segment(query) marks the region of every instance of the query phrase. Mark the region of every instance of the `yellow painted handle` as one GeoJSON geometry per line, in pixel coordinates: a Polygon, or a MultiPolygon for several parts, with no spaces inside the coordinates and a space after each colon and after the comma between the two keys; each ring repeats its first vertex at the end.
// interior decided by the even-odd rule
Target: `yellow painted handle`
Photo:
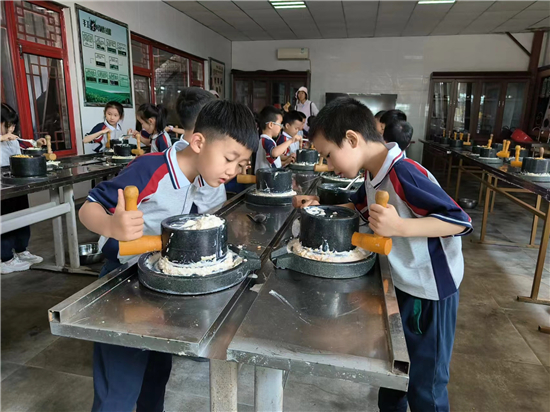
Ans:
{"type": "Polygon", "coordinates": [[[242,184],[252,184],[256,183],[256,176],[254,175],[241,174],[237,175],[237,183],[242,184]]]}

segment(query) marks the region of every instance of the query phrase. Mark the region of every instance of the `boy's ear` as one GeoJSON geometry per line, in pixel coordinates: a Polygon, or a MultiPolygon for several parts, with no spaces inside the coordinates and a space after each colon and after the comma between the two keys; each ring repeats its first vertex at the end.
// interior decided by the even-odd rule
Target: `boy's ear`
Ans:
{"type": "Polygon", "coordinates": [[[201,133],[193,133],[190,138],[189,141],[189,145],[191,149],[192,150],[197,154],[199,154],[204,147],[206,140],[203,134],[201,133]]]}
{"type": "Polygon", "coordinates": [[[346,133],[345,137],[348,141],[350,145],[352,148],[356,148],[358,146],[359,142],[359,137],[360,137],[356,132],[352,130],[347,130],[346,133]]]}

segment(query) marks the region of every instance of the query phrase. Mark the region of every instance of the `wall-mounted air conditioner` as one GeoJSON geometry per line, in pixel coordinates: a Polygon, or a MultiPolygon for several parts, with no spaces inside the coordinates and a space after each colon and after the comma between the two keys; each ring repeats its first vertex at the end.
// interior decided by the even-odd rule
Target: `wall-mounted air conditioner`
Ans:
{"type": "Polygon", "coordinates": [[[282,48],[277,50],[277,60],[309,60],[309,48],[282,48]]]}

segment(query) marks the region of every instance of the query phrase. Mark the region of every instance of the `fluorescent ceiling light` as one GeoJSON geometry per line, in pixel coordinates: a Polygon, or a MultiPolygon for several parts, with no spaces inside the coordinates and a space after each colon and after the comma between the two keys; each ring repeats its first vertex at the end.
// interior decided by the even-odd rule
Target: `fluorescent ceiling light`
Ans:
{"type": "Polygon", "coordinates": [[[271,5],[276,9],[294,9],[305,8],[307,7],[304,2],[305,1],[290,1],[276,0],[272,0],[274,1],[270,1],[271,5]]]}
{"type": "Polygon", "coordinates": [[[419,3],[417,4],[438,4],[451,3],[455,3],[456,0],[421,0],[417,2],[419,3]]]}

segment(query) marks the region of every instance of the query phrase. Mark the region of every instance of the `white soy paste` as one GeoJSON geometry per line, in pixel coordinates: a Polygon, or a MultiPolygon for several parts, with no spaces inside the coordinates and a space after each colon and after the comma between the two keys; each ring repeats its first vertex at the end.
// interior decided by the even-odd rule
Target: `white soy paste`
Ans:
{"type": "Polygon", "coordinates": [[[210,215],[208,214],[196,219],[187,219],[189,220],[174,222],[169,226],[174,229],[197,230],[204,230],[219,227],[224,224],[224,220],[214,215],[210,215]]]}
{"type": "Polygon", "coordinates": [[[324,251],[320,248],[314,249],[303,246],[298,239],[292,239],[287,246],[287,250],[290,252],[307,259],[325,262],[340,263],[348,263],[363,260],[370,256],[371,252],[365,250],[360,248],[355,248],[349,251],[340,252],[330,251],[324,251]]]}

